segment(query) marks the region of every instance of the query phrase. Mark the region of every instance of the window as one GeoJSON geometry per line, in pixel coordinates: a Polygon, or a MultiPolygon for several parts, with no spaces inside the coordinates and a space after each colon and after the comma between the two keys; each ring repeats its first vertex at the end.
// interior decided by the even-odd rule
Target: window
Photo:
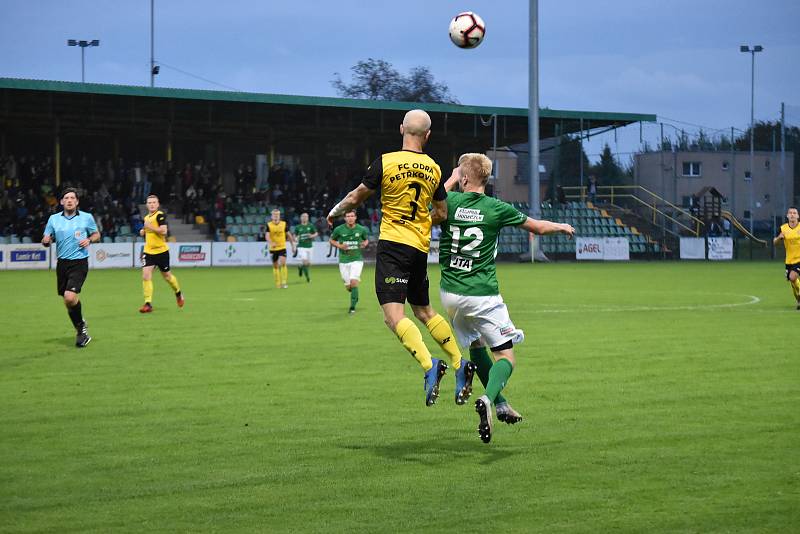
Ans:
{"type": "Polygon", "coordinates": [[[701,176],[701,162],[683,162],[682,167],[682,176],[697,177],[701,176]]]}
{"type": "Polygon", "coordinates": [[[727,161],[723,161],[722,164],[722,170],[725,171],[729,170],[729,162],[727,161]]]}

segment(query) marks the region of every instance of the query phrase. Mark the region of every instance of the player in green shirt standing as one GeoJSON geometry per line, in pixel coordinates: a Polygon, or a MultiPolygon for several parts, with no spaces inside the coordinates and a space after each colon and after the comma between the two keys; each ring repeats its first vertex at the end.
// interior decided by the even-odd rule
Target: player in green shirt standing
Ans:
{"type": "Polygon", "coordinates": [[[359,296],[358,287],[364,262],[362,250],[368,245],[369,231],[363,226],[356,223],[356,213],[354,209],[345,213],[345,223],[336,227],[331,234],[330,244],[339,250],[339,267],[342,279],[348,292],[350,292],[350,304],[349,313],[353,315],[359,296]]]}
{"type": "Polygon", "coordinates": [[[515,327],[500,293],[496,275],[495,259],[499,234],[505,226],[516,226],[535,234],[564,233],[572,237],[575,231],[571,225],[532,219],[505,202],[485,195],[485,187],[492,170],[492,162],[483,154],[469,153],[460,157],[458,166],[446,183],[448,216],[442,227],[440,242],[441,300],[450,317],[455,335],[461,346],[470,347],[470,359],[478,365],[477,372],[486,389],[485,394],[476,401],[476,410],[480,418],[478,429],[481,440],[488,444],[492,434],[492,405],[494,405],[499,419],[513,424],[521,419],[500,394],[507,383],[514,367],[513,345],[524,341],[524,333],[515,327]],[[450,192],[456,185],[460,185],[462,192],[450,192]],[[494,363],[486,350],[487,344],[494,356],[494,363]]]}
{"type": "Polygon", "coordinates": [[[319,235],[314,225],[309,224],[309,216],[307,212],[300,215],[300,224],[294,228],[294,235],[297,236],[298,243],[295,249],[295,255],[302,262],[298,267],[298,273],[301,277],[305,274],[308,283],[310,280],[310,274],[309,269],[311,261],[313,246],[313,240],[319,235]]]}

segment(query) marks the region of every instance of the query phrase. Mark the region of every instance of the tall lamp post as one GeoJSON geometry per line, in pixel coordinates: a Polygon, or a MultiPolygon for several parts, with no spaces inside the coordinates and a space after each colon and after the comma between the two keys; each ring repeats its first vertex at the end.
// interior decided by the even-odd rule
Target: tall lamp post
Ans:
{"type": "Polygon", "coordinates": [[[70,39],[66,42],[68,46],[79,46],[81,50],[81,81],[85,83],[85,48],[90,47],[97,47],[101,44],[99,40],[80,40],[70,39]]]}
{"type": "Polygon", "coordinates": [[[755,45],[751,47],[747,45],[740,45],[740,52],[745,53],[751,53],[751,110],[750,133],[750,165],[749,179],[750,215],[749,228],[751,235],[753,232],[754,206],[754,189],[753,182],[755,173],[754,172],[754,63],[755,53],[763,51],[763,46],[759,45],[755,45]]]}

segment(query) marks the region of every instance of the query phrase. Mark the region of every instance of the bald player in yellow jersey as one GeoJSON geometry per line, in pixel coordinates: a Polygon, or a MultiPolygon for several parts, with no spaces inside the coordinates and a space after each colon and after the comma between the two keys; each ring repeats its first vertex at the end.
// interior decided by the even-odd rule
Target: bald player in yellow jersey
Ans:
{"type": "Polygon", "coordinates": [[[793,206],[788,208],[786,215],[788,222],[781,226],[779,234],[774,238],[773,242],[776,246],[780,241],[783,241],[785,252],[785,259],[786,277],[791,286],[796,303],[796,309],[800,310],[800,216],[796,207],[793,206]]]}
{"type": "Polygon", "coordinates": [[[140,231],[140,235],[146,238],[142,256],[142,277],[143,283],[144,305],[139,309],[140,313],[149,313],[153,311],[152,301],[153,291],[152,275],[154,268],[158,267],[164,279],[172,288],[175,293],[177,305],[182,308],[185,303],[177,278],[170,272],[169,253],[169,248],[166,240],[168,231],[165,214],[160,209],[159,198],[155,195],[149,195],[146,200],[148,213],[144,218],[144,226],[140,231]]]}
{"type": "Polygon", "coordinates": [[[402,344],[425,371],[425,399],[428,406],[435,404],[439,391],[439,383],[448,366],[444,361],[432,357],[422,338],[420,330],[405,314],[405,301],[409,303],[416,318],[426,326],[432,336],[449,358],[451,364],[456,371],[456,404],[462,404],[469,398],[475,365],[462,359],[460,351],[448,322],[431,308],[428,294],[427,259],[430,244],[432,224],[440,224],[447,216],[446,193],[443,186],[440,167],[422,151],[430,136],[431,120],[428,114],[421,110],[412,110],[406,114],[400,127],[402,138],[402,150],[384,154],[371,164],[362,183],[333,208],[328,216],[328,222],[332,227],[334,219],[359,206],[379,189],[381,195],[382,215],[376,258],[375,285],[378,300],[383,310],[385,323],[397,336],[402,344]]]}
{"type": "Polygon", "coordinates": [[[277,288],[288,288],[288,269],[286,266],[286,243],[288,238],[294,250],[295,246],[295,240],[293,235],[288,229],[286,221],[281,221],[281,211],[275,208],[271,213],[271,219],[267,224],[265,236],[272,257],[274,281],[277,288]]]}

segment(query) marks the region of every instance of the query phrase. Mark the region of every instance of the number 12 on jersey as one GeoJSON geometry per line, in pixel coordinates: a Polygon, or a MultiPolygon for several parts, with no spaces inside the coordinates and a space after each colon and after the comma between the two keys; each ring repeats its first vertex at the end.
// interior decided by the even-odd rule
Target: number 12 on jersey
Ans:
{"type": "Polygon", "coordinates": [[[461,243],[461,228],[450,224],[449,228],[452,235],[451,254],[450,267],[468,272],[472,270],[473,258],[480,258],[480,251],[475,249],[482,243],[484,237],[482,230],[476,227],[470,227],[466,229],[463,234],[464,238],[471,238],[462,248],[461,243]]]}

